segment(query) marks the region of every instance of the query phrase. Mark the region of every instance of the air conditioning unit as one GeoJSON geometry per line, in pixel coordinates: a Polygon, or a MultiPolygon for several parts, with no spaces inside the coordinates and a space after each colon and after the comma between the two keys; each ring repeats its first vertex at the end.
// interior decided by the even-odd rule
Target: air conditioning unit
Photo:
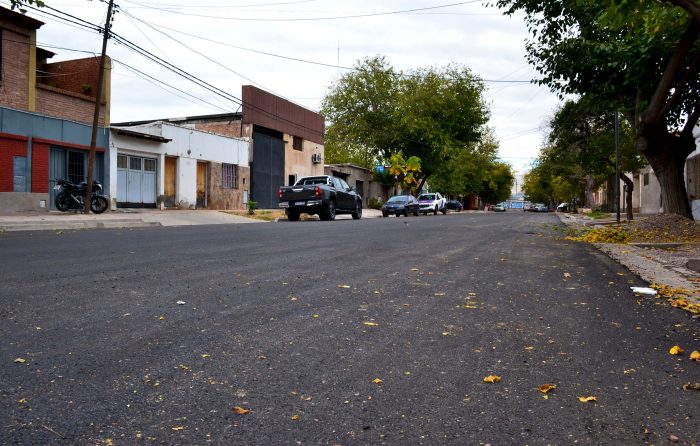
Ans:
{"type": "Polygon", "coordinates": [[[312,154],[312,161],[314,164],[318,164],[322,162],[322,157],[320,153],[314,153],[316,154],[312,154]]]}

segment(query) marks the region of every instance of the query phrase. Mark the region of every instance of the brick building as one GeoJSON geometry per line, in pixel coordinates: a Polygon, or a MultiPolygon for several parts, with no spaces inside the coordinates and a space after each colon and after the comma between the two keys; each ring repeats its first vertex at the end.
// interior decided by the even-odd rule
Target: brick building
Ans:
{"type": "MultiPolygon", "coordinates": [[[[87,176],[87,154],[90,142],[100,58],[91,58],[48,63],[56,54],[36,47],[36,35],[43,22],[0,6],[0,212],[47,209],[53,207],[52,187],[55,179],[62,178],[75,182],[84,181],[87,176]]],[[[108,171],[104,154],[109,138],[104,126],[109,123],[110,71],[107,61],[100,110],[100,125],[97,142],[98,150],[95,169],[96,178],[109,185],[108,171]]]]}
{"type": "MultiPolygon", "coordinates": [[[[235,138],[250,138],[249,166],[239,166],[243,175],[250,178],[249,186],[243,192],[262,208],[278,208],[278,186],[294,183],[299,176],[324,175],[323,157],[324,153],[324,118],[319,114],[272,94],[250,85],[242,86],[242,112],[165,119],[165,121],[198,130],[235,138]]],[[[209,163],[206,167],[208,177],[215,177],[219,166],[215,163],[209,163]]],[[[156,120],[113,124],[116,126],[137,126],[157,121],[156,120]]]]}

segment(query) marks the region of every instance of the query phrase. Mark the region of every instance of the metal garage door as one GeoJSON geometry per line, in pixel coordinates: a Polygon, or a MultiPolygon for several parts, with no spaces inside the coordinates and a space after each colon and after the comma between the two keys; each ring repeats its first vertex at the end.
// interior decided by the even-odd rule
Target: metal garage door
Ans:
{"type": "Polygon", "coordinates": [[[117,207],[156,207],[156,170],[157,160],[149,158],[119,154],[117,161],[117,207]]]}
{"type": "Polygon", "coordinates": [[[284,143],[281,133],[255,127],[254,132],[252,174],[252,199],[257,202],[259,208],[276,208],[278,205],[278,188],[284,185],[284,172],[285,160],[284,143]]]}

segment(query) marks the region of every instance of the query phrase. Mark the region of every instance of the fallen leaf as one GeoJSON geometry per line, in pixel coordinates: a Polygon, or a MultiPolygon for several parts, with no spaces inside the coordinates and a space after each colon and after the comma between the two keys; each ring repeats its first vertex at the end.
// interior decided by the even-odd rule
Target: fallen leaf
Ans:
{"type": "Polygon", "coordinates": [[[553,384],[551,384],[545,383],[539,387],[539,391],[545,394],[551,391],[552,390],[556,389],[557,386],[553,384]]]}
{"type": "Polygon", "coordinates": [[[436,296],[444,296],[447,294],[443,292],[437,292],[433,294],[436,296]]]}
{"type": "Polygon", "coordinates": [[[362,325],[371,326],[378,326],[379,324],[374,322],[366,321],[362,323],[364,324],[362,325]]]}
{"type": "Polygon", "coordinates": [[[298,420],[299,419],[299,415],[298,414],[294,414],[296,415],[291,416],[291,420],[294,421],[298,420]]]}
{"type": "Polygon", "coordinates": [[[63,232],[61,229],[60,231],[56,231],[56,235],[60,235],[64,233],[63,232]]]}
{"type": "Polygon", "coordinates": [[[252,411],[239,406],[235,406],[232,410],[235,414],[240,415],[244,415],[254,412],[252,411]]]}
{"type": "Polygon", "coordinates": [[[671,434],[669,437],[669,441],[676,443],[680,441],[680,438],[676,436],[671,434]]]}
{"type": "Polygon", "coordinates": [[[14,361],[14,363],[25,363],[26,361],[25,359],[21,358],[16,358],[14,361]]]}
{"type": "Polygon", "coordinates": [[[159,320],[165,320],[165,317],[161,315],[160,317],[159,315],[159,320]]]}
{"type": "Polygon", "coordinates": [[[700,352],[698,351],[693,351],[690,356],[690,359],[694,361],[700,362],[700,352]]]}
{"type": "Polygon", "coordinates": [[[693,383],[695,384],[689,383],[687,383],[682,386],[682,387],[684,391],[693,390],[700,391],[700,383],[693,383]]]}
{"type": "Polygon", "coordinates": [[[411,268],[410,271],[415,271],[413,272],[419,271],[418,268],[411,268]]]}
{"type": "Polygon", "coordinates": [[[681,355],[685,352],[684,351],[680,346],[676,345],[669,350],[669,353],[672,355],[681,355]]]}
{"type": "Polygon", "coordinates": [[[172,428],[173,431],[180,431],[184,429],[184,427],[182,426],[177,426],[172,428]]]}
{"type": "Polygon", "coordinates": [[[25,404],[27,401],[27,399],[25,398],[23,398],[17,401],[17,402],[21,404],[25,404]]]}
{"type": "Polygon", "coordinates": [[[564,277],[569,278],[571,277],[571,274],[567,272],[565,272],[564,275],[564,277]]]}
{"type": "Polygon", "coordinates": [[[476,296],[476,293],[474,292],[469,292],[468,295],[471,296],[476,296]]]}
{"type": "Polygon", "coordinates": [[[534,348],[533,346],[528,346],[524,348],[526,349],[525,350],[531,351],[535,349],[534,348]]]}
{"type": "Polygon", "coordinates": [[[384,381],[378,378],[375,378],[372,382],[378,385],[382,384],[383,382],[384,381]]]}
{"type": "Polygon", "coordinates": [[[578,398],[580,402],[584,403],[593,402],[597,402],[597,398],[594,396],[589,396],[585,397],[583,396],[579,396],[578,398]]]}
{"type": "Polygon", "coordinates": [[[319,318],[319,315],[317,314],[313,314],[313,316],[311,317],[315,318],[319,318]]]}
{"type": "Polygon", "coordinates": [[[624,369],[623,372],[626,375],[633,374],[631,373],[636,373],[636,369],[632,368],[630,369],[624,369]]]}
{"type": "Polygon", "coordinates": [[[352,288],[348,285],[340,284],[342,285],[338,285],[338,289],[339,288],[347,289],[352,288]]]}
{"type": "Polygon", "coordinates": [[[200,355],[202,358],[206,358],[205,359],[210,357],[210,355],[208,354],[202,354],[200,355]]]}
{"type": "Polygon", "coordinates": [[[501,381],[501,377],[496,375],[489,375],[483,379],[484,382],[491,383],[497,383],[501,381]]]}
{"type": "Polygon", "coordinates": [[[179,300],[175,303],[178,305],[185,305],[185,301],[181,300],[179,300]]]}

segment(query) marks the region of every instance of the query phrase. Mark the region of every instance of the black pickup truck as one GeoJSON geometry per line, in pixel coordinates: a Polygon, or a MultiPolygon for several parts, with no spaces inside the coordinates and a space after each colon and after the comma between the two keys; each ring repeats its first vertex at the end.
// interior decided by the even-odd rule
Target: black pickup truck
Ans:
{"type": "Polygon", "coordinates": [[[351,214],[354,219],[360,219],[362,215],[362,200],[360,195],[341,178],[330,176],[301,177],[293,186],[283,186],[279,188],[279,207],[284,209],[289,221],[298,221],[301,213],[320,215],[320,219],[326,221],[334,220],[337,214],[351,214]]]}

